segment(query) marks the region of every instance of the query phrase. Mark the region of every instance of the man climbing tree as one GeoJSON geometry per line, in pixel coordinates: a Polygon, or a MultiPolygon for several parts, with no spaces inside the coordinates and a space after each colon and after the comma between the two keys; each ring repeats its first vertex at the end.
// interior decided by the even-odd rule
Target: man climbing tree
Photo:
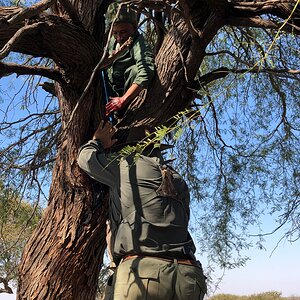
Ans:
{"type": "MultiPolygon", "coordinates": [[[[257,199],[250,199],[249,186],[243,185],[245,174],[251,174],[254,187],[262,181],[262,188],[270,184],[264,178],[272,181],[274,191],[282,187],[274,207],[282,207],[282,203],[286,203],[282,222],[291,222],[291,232],[300,232],[296,222],[292,222],[298,208],[299,174],[296,167],[299,160],[298,138],[299,122],[298,104],[292,101],[299,85],[298,38],[300,31],[299,0],[230,1],[224,0],[128,1],[134,10],[144,14],[149,30],[146,36],[155,51],[156,73],[146,95],[140,95],[131,100],[128,108],[118,123],[119,143],[124,142],[130,127],[160,126],[162,133],[167,133],[175,121],[186,123],[181,118],[185,113],[177,114],[192,105],[201,112],[197,115],[189,110],[186,119],[198,118],[193,141],[199,136],[202,149],[206,145],[212,152],[210,158],[203,156],[203,161],[212,162],[213,180],[205,178],[200,182],[206,186],[213,182],[215,190],[212,204],[205,198],[212,214],[203,216],[203,227],[206,231],[203,249],[207,248],[222,266],[236,266],[228,261],[233,251],[240,248],[244,240],[235,236],[232,227],[242,229],[254,220],[253,209],[257,199]],[[228,91],[233,82],[237,83],[235,93],[236,104],[228,103],[232,96],[228,91]],[[258,89],[250,94],[256,103],[247,102],[246,92],[256,84],[258,89]],[[231,127],[222,130],[220,121],[222,117],[231,127]],[[239,228],[235,221],[240,219],[249,221],[239,228]],[[269,160],[278,164],[267,170],[269,160]],[[242,113],[251,112],[239,123],[242,113]],[[247,127],[251,120],[255,121],[252,128],[247,127]],[[244,187],[243,201],[239,187],[244,187]],[[230,139],[225,138],[229,131],[233,133],[230,139]],[[256,143],[249,141],[249,135],[255,138],[256,143]],[[281,171],[288,164],[289,172],[281,171]],[[259,88],[265,81],[265,91],[259,88]],[[285,174],[290,175],[291,180],[284,179],[285,174]],[[216,89],[220,94],[211,96],[216,89]],[[202,100],[192,103],[198,96],[202,100]],[[214,227],[208,226],[215,219],[214,227]],[[270,129],[268,124],[277,124],[270,129]]],[[[102,83],[99,75],[105,56],[105,14],[111,1],[93,0],[43,0],[31,6],[9,6],[8,1],[0,9],[0,77],[13,74],[42,76],[43,80],[29,78],[25,98],[12,97],[8,100],[4,93],[5,107],[1,112],[21,112],[16,121],[3,116],[1,132],[4,136],[0,158],[3,181],[8,181],[26,192],[27,197],[38,198],[43,194],[42,177],[48,179],[52,171],[52,178],[47,207],[38,226],[25,247],[19,272],[18,299],[58,299],[87,300],[95,298],[99,269],[103,259],[108,196],[106,188],[88,177],[78,166],[76,161],[79,147],[91,139],[101,119],[105,119],[105,105],[102,96],[102,83]],[[44,103],[36,96],[37,86],[43,87],[49,94],[44,103]]],[[[187,176],[191,170],[188,160],[182,160],[187,166],[187,176]]],[[[191,158],[191,151],[185,140],[185,150],[191,158]]],[[[267,194],[263,189],[261,199],[267,194]]]]}
{"type": "MultiPolygon", "coordinates": [[[[94,134],[93,139],[83,146],[80,151],[78,162],[81,168],[94,179],[110,187],[109,216],[111,235],[110,251],[117,266],[116,273],[111,287],[107,291],[105,299],[129,299],[133,300],[142,299],[181,299],[202,300],[206,291],[206,285],[201,264],[195,257],[195,245],[188,231],[188,225],[190,214],[189,204],[190,200],[188,187],[180,175],[168,166],[167,166],[159,147],[155,147],[153,143],[146,144],[140,154],[134,152],[127,156],[117,159],[118,153],[105,154],[105,150],[109,150],[116,141],[113,137],[116,130],[109,124],[102,121],[94,134]]],[[[147,137],[143,131],[132,128],[125,143],[133,145],[147,137]]]]}
{"type": "Polygon", "coordinates": [[[117,18],[113,23],[112,32],[113,37],[110,42],[109,47],[109,55],[111,56],[118,51],[121,46],[130,39],[132,44],[128,50],[119,57],[113,61],[108,70],[108,76],[111,89],[110,90],[114,93],[109,97],[109,102],[106,106],[106,115],[108,115],[114,111],[118,110],[118,116],[122,117],[121,109],[127,106],[129,102],[133,99],[144,89],[148,88],[154,75],[154,62],[152,52],[141,34],[139,34],[137,30],[138,23],[136,13],[128,7],[122,7],[117,18]]]}

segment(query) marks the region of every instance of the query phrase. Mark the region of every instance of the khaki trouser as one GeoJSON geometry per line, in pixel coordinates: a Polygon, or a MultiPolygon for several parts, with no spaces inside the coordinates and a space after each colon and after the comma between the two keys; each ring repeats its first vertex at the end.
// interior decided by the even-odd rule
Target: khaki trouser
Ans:
{"type": "Polygon", "coordinates": [[[206,292],[206,288],[205,277],[200,267],[179,264],[171,262],[167,262],[156,258],[146,257],[140,257],[127,260],[120,264],[116,270],[112,282],[107,286],[105,300],[121,300],[125,299],[132,300],[187,300],[202,300],[206,292]]]}

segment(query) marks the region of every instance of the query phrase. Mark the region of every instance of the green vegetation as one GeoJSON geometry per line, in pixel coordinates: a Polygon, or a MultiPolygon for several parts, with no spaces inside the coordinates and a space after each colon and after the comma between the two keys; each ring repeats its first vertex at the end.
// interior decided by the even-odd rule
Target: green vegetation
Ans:
{"type": "Polygon", "coordinates": [[[241,296],[229,294],[219,294],[209,298],[209,300],[300,300],[300,297],[298,296],[282,297],[282,293],[280,292],[274,291],[270,291],[268,292],[267,292],[245,296],[241,296]]]}
{"type": "Polygon", "coordinates": [[[0,291],[10,293],[12,292],[10,285],[16,281],[18,274],[18,266],[20,262],[22,252],[26,242],[32,233],[38,222],[41,216],[41,208],[37,205],[33,205],[21,199],[16,190],[9,187],[5,187],[0,180],[0,282],[3,286],[0,291]]]}
{"type": "Polygon", "coordinates": [[[272,300],[283,299],[285,298],[281,297],[281,292],[273,291],[269,291],[271,292],[266,292],[258,294],[255,294],[247,296],[240,296],[228,294],[222,294],[216,295],[208,299],[211,300],[272,300]]]}

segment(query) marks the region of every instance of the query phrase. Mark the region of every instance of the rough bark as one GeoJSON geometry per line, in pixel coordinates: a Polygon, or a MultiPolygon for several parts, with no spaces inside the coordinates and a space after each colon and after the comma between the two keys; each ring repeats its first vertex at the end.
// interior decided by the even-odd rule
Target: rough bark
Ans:
{"type": "MultiPolygon", "coordinates": [[[[54,170],[48,206],[44,213],[40,224],[29,241],[24,251],[20,271],[18,293],[18,299],[94,299],[96,294],[98,275],[105,247],[105,221],[107,217],[107,202],[105,188],[89,179],[79,168],[76,162],[78,148],[89,136],[94,128],[93,119],[99,118],[99,114],[94,114],[94,109],[99,107],[92,101],[96,98],[90,92],[84,105],[74,115],[70,126],[61,142],[58,152],[54,170]],[[82,113],[86,116],[90,116],[91,123],[87,119],[82,117],[82,113]]],[[[58,86],[56,92],[60,100],[63,119],[63,124],[67,124],[68,119],[74,107],[75,100],[71,102],[67,99],[74,99],[75,95],[69,90],[64,91],[58,86]]]]}
{"type": "MultiPolygon", "coordinates": [[[[74,112],[75,107],[95,67],[101,56],[104,33],[104,21],[103,14],[109,1],[94,1],[64,0],[55,4],[52,15],[37,10],[30,11],[30,17],[22,17],[20,7],[0,8],[0,46],[3,57],[11,51],[50,58],[56,63],[56,69],[50,71],[58,76],[55,93],[59,98],[64,133],[58,145],[58,151],[49,198],[49,204],[38,227],[25,248],[20,269],[18,299],[59,299],[86,300],[95,298],[98,271],[102,260],[105,243],[105,222],[107,215],[107,202],[106,189],[88,178],[77,166],[76,159],[79,146],[89,139],[100,118],[101,89],[99,76],[93,81],[90,89],[74,112]]],[[[274,15],[287,17],[296,1],[264,1],[269,7],[251,1],[208,1],[192,0],[181,2],[181,10],[170,10],[173,25],[165,36],[156,58],[157,74],[146,97],[140,97],[133,101],[119,126],[123,127],[145,125],[158,125],[167,123],[170,118],[187,107],[193,98],[194,77],[205,55],[205,50],[208,44],[223,25],[239,22],[245,26],[253,24],[252,17],[268,11],[274,15]]],[[[12,71],[26,73],[26,67],[20,68],[2,64],[1,77],[12,71]]],[[[158,5],[159,1],[141,1],[145,4],[158,5]]],[[[27,68],[28,74],[38,74],[37,71],[27,68]]]]}

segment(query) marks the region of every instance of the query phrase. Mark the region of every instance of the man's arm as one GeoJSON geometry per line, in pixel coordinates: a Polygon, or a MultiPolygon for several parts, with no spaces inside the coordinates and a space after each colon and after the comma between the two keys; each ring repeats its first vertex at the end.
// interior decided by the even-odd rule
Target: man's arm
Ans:
{"type": "Polygon", "coordinates": [[[111,187],[115,186],[118,181],[118,162],[111,155],[109,156],[105,154],[105,150],[111,147],[116,141],[113,137],[115,130],[113,126],[108,123],[104,124],[102,120],[99,126],[95,133],[94,132],[93,140],[91,140],[80,148],[78,158],[78,163],[81,169],[83,169],[89,176],[98,181],[111,187]]]}
{"type": "Polygon", "coordinates": [[[140,93],[144,88],[141,86],[135,83],[133,83],[130,87],[125,93],[122,97],[109,97],[110,100],[106,106],[106,116],[107,116],[112,112],[120,109],[124,107],[140,93]]]}
{"type": "Polygon", "coordinates": [[[137,75],[134,80],[133,83],[137,84],[142,87],[146,89],[150,86],[151,83],[154,76],[155,70],[155,66],[153,54],[151,50],[149,45],[148,45],[143,37],[144,36],[140,36],[138,40],[133,46],[132,50],[137,70],[137,75]]]}

